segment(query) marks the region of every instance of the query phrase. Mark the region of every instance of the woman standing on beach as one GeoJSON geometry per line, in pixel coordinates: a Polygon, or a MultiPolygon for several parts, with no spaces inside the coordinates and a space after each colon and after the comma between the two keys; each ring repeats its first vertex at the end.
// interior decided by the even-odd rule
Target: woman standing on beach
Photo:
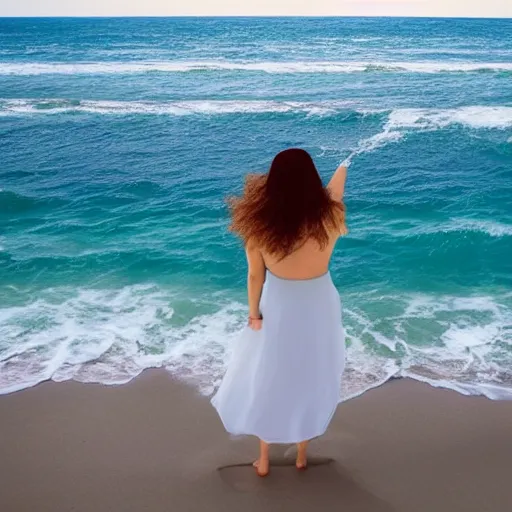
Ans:
{"type": "Polygon", "coordinates": [[[308,440],[324,434],[339,402],[340,382],[344,367],[345,351],[340,298],[329,274],[328,266],[337,238],[347,233],[343,196],[347,170],[343,165],[338,168],[325,188],[310,155],[302,149],[288,149],[275,156],[267,175],[248,175],[243,196],[229,199],[232,217],[230,229],[241,237],[245,244],[248,266],[248,292],[249,314],[248,325],[235,347],[232,359],[220,387],[212,400],[227,431],[233,434],[256,435],[260,440],[260,456],[254,464],[259,475],[266,476],[269,471],[268,443],[297,443],[296,468],[306,469],[308,440]]]}

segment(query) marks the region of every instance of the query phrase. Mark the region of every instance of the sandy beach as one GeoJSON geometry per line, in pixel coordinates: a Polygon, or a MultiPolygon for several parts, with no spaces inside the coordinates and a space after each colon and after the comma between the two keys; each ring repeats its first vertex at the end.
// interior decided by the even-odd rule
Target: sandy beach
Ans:
{"type": "Polygon", "coordinates": [[[117,386],[94,384],[44,382],[36,387],[0,397],[1,512],[181,511],[332,510],[380,512],[507,512],[512,510],[512,402],[491,401],[482,397],[468,397],[407,379],[395,380],[341,405],[326,435],[312,443],[310,469],[299,474],[293,466],[293,448],[277,445],[272,448],[273,465],[268,479],[257,478],[251,465],[257,449],[254,438],[229,438],[207,398],[200,396],[193,388],[176,381],[165,370],[148,370],[128,384],[117,386]]]}

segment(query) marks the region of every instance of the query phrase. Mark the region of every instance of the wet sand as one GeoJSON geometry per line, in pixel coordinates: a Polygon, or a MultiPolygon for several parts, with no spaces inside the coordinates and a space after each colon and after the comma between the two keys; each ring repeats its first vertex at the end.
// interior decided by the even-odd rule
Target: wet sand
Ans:
{"type": "Polygon", "coordinates": [[[302,473],[293,468],[294,447],[273,445],[271,474],[265,479],[257,477],[251,465],[258,448],[254,438],[230,438],[207,399],[188,386],[176,381],[165,370],[148,370],[128,384],[116,386],[70,382],[59,383],[49,382],[0,398],[0,512],[104,512],[274,511],[420,512],[512,512],[512,402],[499,402],[480,397],[469,397],[406,379],[395,380],[340,405],[327,434],[311,443],[310,468],[302,473]]]}

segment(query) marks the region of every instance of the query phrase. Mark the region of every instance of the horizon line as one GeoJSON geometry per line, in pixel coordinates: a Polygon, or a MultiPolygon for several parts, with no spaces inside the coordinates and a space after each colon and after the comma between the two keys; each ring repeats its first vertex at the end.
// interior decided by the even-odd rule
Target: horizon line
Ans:
{"type": "Polygon", "coordinates": [[[424,19],[479,19],[512,20],[512,15],[508,16],[447,16],[425,15],[349,15],[335,14],[331,15],[325,14],[314,15],[272,14],[251,15],[247,14],[241,15],[215,15],[211,14],[197,15],[134,15],[126,14],[104,15],[93,15],[12,15],[10,16],[0,15],[0,19],[49,19],[53,18],[84,19],[138,18],[142,19],[149,18],[173,18],[177,19],[184,18],[194,18],[198,19],[207,18],[221,18],[225,19],[236,18],[333,18],[387,18],[424,19]]]}

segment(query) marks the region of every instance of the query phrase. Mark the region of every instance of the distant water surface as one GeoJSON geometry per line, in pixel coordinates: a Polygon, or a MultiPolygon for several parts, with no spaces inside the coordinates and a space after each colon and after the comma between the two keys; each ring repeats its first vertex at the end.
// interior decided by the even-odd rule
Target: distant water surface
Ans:
{"type": "Polygon", "coordinates": [[[228,234],[224,196],[240,191],[245,173],[266,171],[275,152],[298,145],[311,152],[325,181],[344,158],[352,158],[346,194],[350,235],[339,242],[332,264],[332,275],[342,297],[349,350],[343,398],[354,396],[395,376],[407,376],[466,393],[481,393],[493,398],[512,397],[512,37],[512,20],[340,18],[0,19],[0,391],[6,393],[47,379],[124,383],[148,367],[161,366],[210,393],[217,384],[246,316],[244,254],[240,242],[228,234]]]}

